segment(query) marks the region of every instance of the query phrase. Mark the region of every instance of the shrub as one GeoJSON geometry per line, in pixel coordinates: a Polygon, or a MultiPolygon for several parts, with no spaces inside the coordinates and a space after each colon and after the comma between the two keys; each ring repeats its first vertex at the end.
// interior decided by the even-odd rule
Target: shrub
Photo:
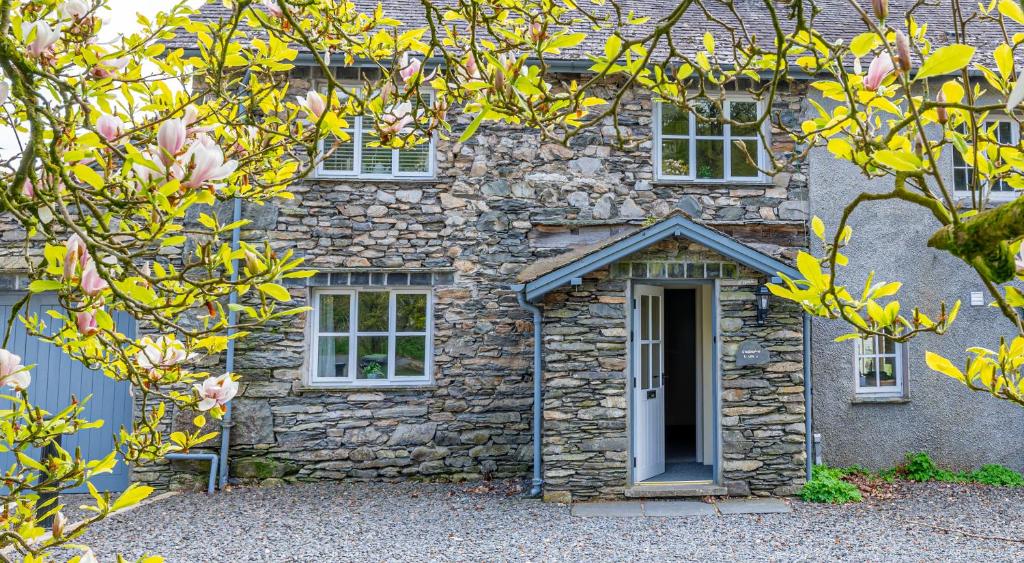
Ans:
{"type": "Polygon", "coordinates": [[[995,464],[988,464],[969,474],[971,481],[992,486],[1017,487],[1024,486],[1024,477],[1019,473],[1001,465],[995,464]]]}
{"type": "Polygon", "coordinates": [[[860,502],[863,498],[857,486],[843,480],[844,470],[832,468],[822,465],[815,465],[812,472],[812,479],[804,485],[799,496],[805,501],[810,502],[836,504],[843,504],[851,502],[860,502]]]}
{"type": "Polygon", "coordinates": [[[921,482],[933,481],[955,483],[966,483],[971,481],[970,475],[951,471],[939,468],[926,452],[907,453],[905,462],[897,468],[897,474],[910,481],[921,482]]]}

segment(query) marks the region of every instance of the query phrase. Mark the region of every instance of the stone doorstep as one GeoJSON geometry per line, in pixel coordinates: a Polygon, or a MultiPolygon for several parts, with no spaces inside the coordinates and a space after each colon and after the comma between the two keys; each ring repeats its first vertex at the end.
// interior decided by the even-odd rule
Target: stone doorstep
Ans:
{"type": "Polygon", "coordinates": [[[631,498],[669,498],[690,497],[723,496],[727,495],[728,491],[726,487],[709,483],[667,484],[640,484],[631,486],[624,491],[625,496],[631,498]]]}
{"type": "Polygon", "coordinates": [[[674,517],[787,513],[791,512],[791,508],[785,500],[777,498],[736,498],[717,500],[711,503],[692,500],[651,501],[651,500],[599,502],[573,504],[570,511],[574,517],[674,517]]]}

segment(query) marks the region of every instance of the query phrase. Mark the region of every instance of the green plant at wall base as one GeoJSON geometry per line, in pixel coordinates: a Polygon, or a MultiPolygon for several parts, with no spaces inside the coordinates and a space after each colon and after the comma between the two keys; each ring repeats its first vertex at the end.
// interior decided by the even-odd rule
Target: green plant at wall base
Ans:
{"type": "Polygon", "coordinates": [[[968,476],[963,474],[939,468],[926,452],[915,452],[906,454],[904,464],[896,468],[897,474],[910,481],[919,482],[927,482],[932,481],[956,483],[965,483],[969,481],[968,476]]]}
{"type": "Polygon", "coordinates": [[[844,473],[842,469],[832,468],[822,465],[815,465],[812,472],[812,479],[804,485],[799,494],[801,499],[808,502],[835,504],[844,504],[852,502],[859,502],[863,499],[860,490],[853,484],[843,480],[844,473]]]}
{"type": "Polygon", "coordinates": [[[1020,487],[1024,486],[1024,477],[1019,473],[1001,465],[995,464],[988,464],[969,474],[971,481],[982,484],[994,486],[1011,487],[1020,487]]]}

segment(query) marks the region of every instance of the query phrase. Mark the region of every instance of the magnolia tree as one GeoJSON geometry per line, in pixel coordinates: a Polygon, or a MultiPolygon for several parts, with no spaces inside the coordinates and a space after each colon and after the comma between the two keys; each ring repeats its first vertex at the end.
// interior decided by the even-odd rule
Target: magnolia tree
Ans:
{"type": "MultiPolygon", "coordinates": [[[[400,148],[427,142],[432,134],[467,139],[486,121],[535,128],[544,139],[563,142],[594,126],[619,143],[638,143],[618,126],[618,109],[630,92],[642,87],[683,110],[718,106],[697,116],[759,131],[792,136],[801,148],[791,160],[820,145],[872,176],[891,179],[890,193],[857,195],[831,237],[818,220],[812,226],[825,245],[824,259],[801,252],[797,264],[805,278],[772,288],[812,313],[851,322],[851,336],[883,334],[898,340],[947,329],[957,307],[901,314],[898,283],[870,283],[858,297],[834,281],[851,233],[845,220],[863,200],[889,198],[928,208],[940,224],[931,244],[963,259],[986,281],[996,303],[1020,331],[1023,296],[1005,284],[1017,275],[1014,257],[1024,232],[1024,202],[990,208],[986,192],[995,180],[1024,188],[1014,171],[1024,158],[1020,146],[1000,141],[984,118],[1008,106],[1011,119],[1024,92],[1013,65],[1018,42],[1011,28],[1024,23],[1024,12],[1010,0],[968,18],[957,13],[956,44],[934,49],[912,12],[890,15],[883,0],[869,13],[852,1],[847,9],[863,21],[864,30],[851,41],[823,36],[814,27],[819,10],[808,1],[744,3],[742,15],[730,0],[683,0],[655,22],[614,2],[558,0],[458,0],[441,4],[422,0],[422,25],[405,25],[379,8],[365,13],[343,0],[222,1],[228,9],[219,21],[189,21],[192,10],[182,5],[140,23],[137,33],[101,41],[105,0],[0,0],[1,122],[17,139],[0,166],[2,210],[25,231],[20,251],[31,283],[25,299],[15,306],[0,349],[0,381],[8,390],[0,417],[0,447],[16,459],[3,473],[0,557],[42,561],[53,549],[76,541],[90,524],[147,496],[152,489],[135,484],[116,498],[93,490],[88,519],[70,523],[54,494],[81,485],[118,463],[142,464],[207,443],[216,435],[202,432],[207,416],[218,418],[237,391],[240,374],[209,371],[229,344],[266,323],[304,311],[291,305],[286,279],[311,276],[299,258],[250,241],[231,245],[231,233],[246,224],[217,212],[217,202],[240,199],[253,206],[290,195],[289,189],[348,138],[348,119],[369,114],[376,145],[400,148]],[[82,419],[84,396],[51,413],[31,401],[32,368],[7,347],[15,323],[109,378],[130,383],[137,405],[131,427],[105,429],[116,436],[116,451],[97,461],[63,449],[41,461],[32,452],[55,444],[58,438],[101,423],[82,419]],[[746,90],[770,108],[792,72],[819,75],[813,86],[834,104],[794,129],[769,112],[740,119],[721,112],[727,91],[746,90]],[[976,168],[970,209],[959,207],[936,165],[941,152],[957,151],[976,168]],[[287,78],[301,51],[326,79],[321,91],[292,92],[287,78]],[[965,42],[967,24],[981,21],[1001,31],[1003,43],[983,57],[965,42]],[[62,308],[42,317],[25,313],[34,294],[55,293],[62,308]],[[169,411],[195,410],[195,429],[164,435],[169,411]],[[549,61],[570,56],[592,61],[584,74],[559,75],[549,61]],[[374,66],[357,87],[334,78],[333,66],[374,66]],[[187,35],[196,47],[188,53],[164,47],[174,35],[187,35]],[[752,9],[770,25],[759,37],[745,23],[752,9]],[[707,30],[702,34],[674,32],[683,16],[707,30]],[[130,337],[116,319],[136,319],[142,337],[130,337]],[[39,523],[53,515],[52,533],[39,523]]],[[[1018,402],[1024,338],[993,351],[977,348],[965,371],[931,355],[935,369],[1018,402]]],[[[791,164],[776,154],[763,168],[770,175],[791,164]]]]}

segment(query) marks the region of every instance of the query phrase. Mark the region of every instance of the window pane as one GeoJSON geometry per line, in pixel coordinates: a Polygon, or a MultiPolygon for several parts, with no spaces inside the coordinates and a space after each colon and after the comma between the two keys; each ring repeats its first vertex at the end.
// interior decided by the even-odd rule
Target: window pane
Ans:
{"type": "Polygon", "coordinates": [[[717,107],[709,100],[698,100],[693,103],[693,109],[699,115],[710,119],[712,121],[706,121],[702,122],[700,119],[696,119],[696,131],[697,135],[714,135],[721,136],[723,133],[723,125],[718,121],[720,118],[720,113],[717,107]]]}
{"type": "Polygon", "coordinates": [[[650,308],[650,297],[645,295],[641,296],[641,313],[640,317],[641,329],[640,334],[641,340],[647,340],[651,337],[649,336],[650,308]]]}
{"type": "Polygon", "coordinates": [[[641,344],[641,367],[640,371],[641,381],[641,389],[645,390],[650,388],[651,378],[650,362],[651,346],[650,344],[641,344]]]}
{"type": "Polygon", "coordinates": [[[1000,121],[996,129],[996,138],[1000,144],[1010,144],[1012,141],[1012,130],[1011,123],[1006,121],[1000,121]]]}
{"type": "MultiPolygon", "coordinates": [[[[960,191],[965,191],[969,190],[969,182],[968,175],[969,169],[958,167],[954,167],[954,182],[955,190],[960,191]]],[[[957,155],[957,153],[954,153],[954,164],[958,159],[962,161],[957,155]]]]}
{"type": "Polygon", "coordinates": [[[398,336],[396,339],[396,354],[395,375],[403,377],[425,375],[426,336],[398,336]]]}
{"type": "Polygon", "coordinates": [[[682,111],[677,107],[664,102],[661,106],[661,118],[662,126],[661,130],[662,134],[677,135],[689,135],[689,114],[682,111]]]}
{"type": "Polygon", "coordinates": [[[354,145],[352,141],[340,142],[337,137],[328,134],[324,141],[324,154],[326,155],[322,163],[323,169],[327,171],[342,172],[354,172],[354,145]],[[333,147],[333,152],[328,153],[333,147]]]}
{"type": "Polygon", "coordinates": [[[756,177],[759,173],[757,168],[748,160],[748,156],[756,161],[758,157],[758,143],[755,139],[745,141],[734,141],[731,144],[731,175],[734,177],[756,177]],[[746,148],[747,154],[737,145],[741,142],[746,148]]]}
{"type": "Polygon", "coordinates": [[[349,332],[350,295],[322,294],[319,299],[319,331],[324,333],[341,332],[349,332]]]}
{"type": "Polygon", "coordinates": [[[875,357],[862,357],[859,362],[858,371],[860,383],[859,383],[861,387],[872,387],[876,386],[875,371],[875,357]]]}
{"type": "Polygon", "coordinates": [[[896,353],[896,342],[888,338],[883,337],[879,337],[880,342],[881,340],[883,350],[880,352],[883,354],[892,355],[896,353]]]}
{"type": "Polygon", "coordinates": [[[348,344],[349,338],[345,336],[329,336],[319,338],[317,366],[317,377],[322,378],[341,378],[348,377],[348,369],[349,349],[348,344]]]}
{"type": "Polygon", "coordinates": [[[875,337],[872,336],[861,340],[862,350],[861,354],[867,356],[876,354],[875,337]]]}
{"type": "MultiPolygon", "coordinates": [[[[735,121],[746,122],[753,122],[758,119],[756,102],[742,102],[732,101],[730,104],[730,118],[735,121]]],[[[756,125],[743,126],[731,125],[731,136],[757,136],[757,129],[756,125]]]]}
{"type": "Polygon", "coordinates": [[[661,386],[661,345],[657,343],[652,345],[652,387],[656,388],[661,386]]]}
{"type": "Polygon", "coordinates": [[[654,296],[651,300],[652,330],[652,340],[661,340],[661,310],[660,297],[654,296]]]}
{"type": "Polygon", "coordinates": [[[724,166],[723,141],[719,140],[697,140],[696,153],[697,178],[718,179],[724,178],[724,166]]]}
{"type": "Polygon", "coordinates": [[[366,174],[381,175],[389,175],[393,173],[392,166],[392,149],[381,147],[370,147],[371,138],[367,137],[363,145],[361,163],[362,173],[366,174]]]}
{"type": "Polygon", "coordinates": [[[661,144],[662,174],[672,176],[690,176],[689,155],[690,140],[682,139],[664,139],[661,144]]]}
{"type": "Polygon", "coordinates": [[[389,292],[360,292],[358,295],[358,330],[361,332],[388,332],[388,318],[389,296],[389,292]]]}
{"type": "Polygon", "coordinates": [[[401,150],[398,153],[398,166],[399,172],[408,173],[429,173],[430,143],[423,143],[414,147],[401,150]]]}
{"type": "Polygon", "coordinates": [[[396,294],[396,332],[403,332],[426,331],[426,320],[427,298],[426,294],[396,294]]]}
{"type": "Polygon", "coordinates": [[[896,360],[894,356],[879,357],[879,381],[878,385],[884,387],[896,387],[896,360]]]}
{"type": "Polygon", "coordinates": [[[358,370],[357,379],[387,379],[388,341],[388,336],[359,336],[357,340],[357,364],[358,370]]]}

